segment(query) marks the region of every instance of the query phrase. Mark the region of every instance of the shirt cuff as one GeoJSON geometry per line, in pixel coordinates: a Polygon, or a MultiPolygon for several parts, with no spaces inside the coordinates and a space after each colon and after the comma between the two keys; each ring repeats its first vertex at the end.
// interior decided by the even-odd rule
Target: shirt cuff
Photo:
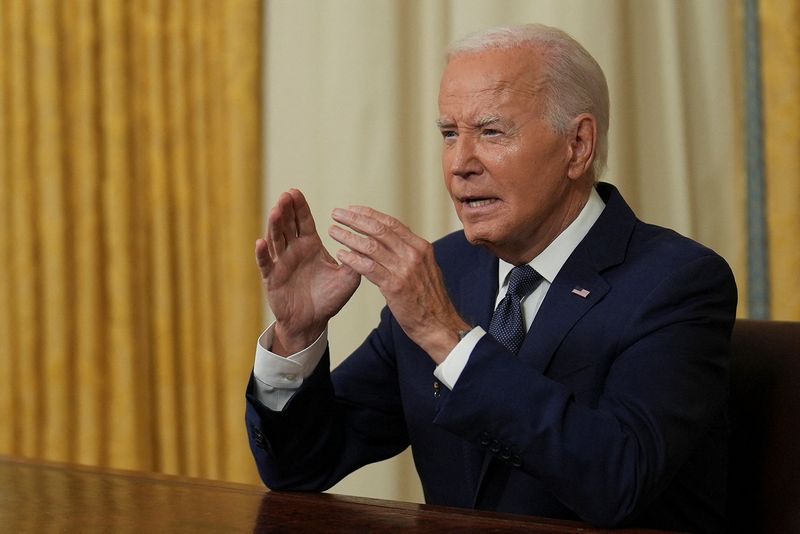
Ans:
{"type": "Polygon", "coordinates": [[[472,352],[479,341],[486,333],[480,326],[476,326],[466,334],[448,355],[442,363],[438,365],[434,371],[434,376],[449,389],[452,390],[466,365],[472,352]]]}
{"type": "Polygon", "coordinates": [[[284,357],[274,353],[267,348],[272,346],[274,334],[275,322],[273,322],[258,339],[253,373],[255,378],[256,398],[271,410],[281,411],[302,384],[304,379],[311,375],[323,356],[327,345],[327,327],[309,347],[287,357],[284,357]]]}

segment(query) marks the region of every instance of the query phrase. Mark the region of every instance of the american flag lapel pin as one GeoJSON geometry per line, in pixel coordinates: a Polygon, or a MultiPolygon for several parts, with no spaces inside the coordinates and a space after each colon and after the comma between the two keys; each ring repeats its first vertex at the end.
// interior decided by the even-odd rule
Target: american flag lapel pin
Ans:
{"type": "Polygon", "coordinates": [[[587,298],[590,293],[590,291],[579,287],[575,287],[571,292],[576,295],[582,298],[587,298]]]}

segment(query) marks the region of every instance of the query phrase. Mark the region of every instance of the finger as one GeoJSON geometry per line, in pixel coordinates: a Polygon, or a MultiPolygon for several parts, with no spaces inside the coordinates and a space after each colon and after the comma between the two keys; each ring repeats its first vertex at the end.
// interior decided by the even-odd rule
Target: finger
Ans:
{"type": "Polygon", "coordinates": [[[278,257],[277,251],[275,249],[273,240],[269,234],[265,240],[267,243],[268,248],[268,252],[271,258],[273,259],[277,259],[278,257]]]}
{"type": "Polygon", "coordinates": [[[337,225],[332,225],[329,229],[328,233],[330,237],[341,244],[358,253],[380,263],[385,263],[388,255],[382,244],[373,237],[357,235],[337,225]]]}
{"type": "Polygon", "coordinates": [[[292,195],[288,192],[282,194],[279,200],[284,211],[283,222],[283,229],[284,237],[288,245],[290,242],[298,237],[298,231],[296,221],[296,215],[294,207],[294,203],[292,195]]]}
{"type": "Polygon", "coordinates": [[[316,234],[316,229],[314,220],[308,203],[301,191],[297,189],[291,189],[289,193],[292,199],[295,216],[295,222],[298,236],[306,236],[316,234]]]}
{"type": "Polygon", "coordinates": [[[413,245],[418,245],[419,241],[426,242],[426,241],[411,231],[409,227],[396,218],[367,206],[354,205],[347,208],[352,212],[369,217],[379,222],[391,230],[405,241],[413,245]]]}
{"type": "Polygon", "coordinates": [[[272,267],[272,260],[269,253],[268,241],[264,239],[258,239],[255,244],[255,250],[256,262],[261,272],[262,278],[266,279],[271,271],[272,267]]]}
{"type": "Polygon", "coordinates": [[[297,227],[295,221],[295,216],[292,197],[290,194],[285,192],[280,195],[276,204],[270,213],[268,221],[269,225],[269,249],[274,260],[284,251],[293,240],[297,239],[297,227]]]}
{"type": "Polygon", "coordinates": [[[404,241],[389,227],[366,213],[359,213],[349,210],[337,208],[333,210],[332,217],[335,221],[354,230],[359,233],[371,237],[382,244],[388,250],[398,253],[398,249],[404,245],[404,241]]]}
{"type": "MultiPolygon", "coordinates": [[[[379,262],[390,270],[394,271],[396,266],[409,261],[415,264],[425,254],[430,245],[427,241],[417,236],[398,220],[370,208],[362,207],[357,207],[358,211],[335,209],[333,215],[334,220],[374,240],[376,243],[362,242],[362,247],[354,247],[361,252],[379,262]]],[[[350,247],[352,242],[342,243],[350,247]]],[[[337,236],[331,235],[335,240],[337,236]]]]}
{"type": "Polygon", "coordinates": [[[357,231],[374,236],[392,250],[401,253],[400,242],[404,243],[416,248],[423,247],[429,243],[410,230],[406,225],[393,217],[377,210],[366,206],[351,206],[346,210],[342,210],[342,224],[346,224],[357,231]],[[348,224],[344,221],[349,221],[353,224],[348,224]]]}
{"type": "Polygon", "coordinates": [[[286,249],[286,240],[284,234],[284,217],[282,207],[280,201],[271,211],[268,218],[268,242],[270,255],[275,259],[286,249]]]}
{"type": "Polygon", "coordinates": [[[339,250],[336,255],[339,262],[343,265],[351,269],[361,275],[380,288],[390,275],[387,270],[378,263],[367,257],[352,251],[343,250],[339,250]]]}

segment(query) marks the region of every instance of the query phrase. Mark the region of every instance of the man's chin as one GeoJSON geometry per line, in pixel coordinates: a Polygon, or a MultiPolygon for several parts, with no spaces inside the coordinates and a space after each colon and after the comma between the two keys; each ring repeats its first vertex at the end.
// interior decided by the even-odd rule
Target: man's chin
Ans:
{"type": "Polygon", "coordinates": [[[476,246],[482,246],[492,248],[493,242],[487,235],[477,232],[472,232],[465,228],[465,236],[469,243],[476,246]]]}
{"type": "Polygon", "coordinates": [[[470,232],[465,227],[465,236],[468,242],[475,246],[480,246],[485,248],[494,255],[507,261],[510,263],[516,263],[516,258],[511,254],[509,254],[508,245],[511,244],[507,241],[503,242],[499,241],[497,236],[489,235],[479,232],[470,232]]]}

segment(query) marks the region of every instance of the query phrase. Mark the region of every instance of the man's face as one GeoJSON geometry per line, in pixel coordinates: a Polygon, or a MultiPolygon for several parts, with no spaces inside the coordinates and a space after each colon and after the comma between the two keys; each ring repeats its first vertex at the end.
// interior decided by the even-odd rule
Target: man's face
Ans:
{"type": "Polygon", "coordinates": [[[569,223],[575,207],[575,189],[566,175],[571,153],[568,137],[556,133],[544,117],[541,76],[541,61],[529,51],[497,49],[454,57],[446,67],[441,83],[439,98],[440,117],[438,123],[443,136],[442,162],[445,182],[469,242],[486,246],[500,257],[513,263],[528,262],[551,242],[569,223]]]}

